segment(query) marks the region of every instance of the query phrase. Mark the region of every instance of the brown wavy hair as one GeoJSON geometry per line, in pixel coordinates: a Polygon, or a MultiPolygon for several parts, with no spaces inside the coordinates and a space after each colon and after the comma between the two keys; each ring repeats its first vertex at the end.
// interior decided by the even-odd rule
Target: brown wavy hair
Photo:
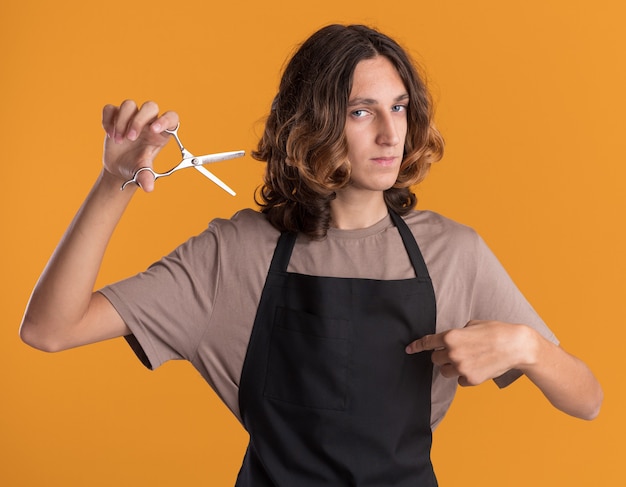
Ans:
{"type": "Polygon", "coordinates": [[[416,206],[417,198],[409,187],[425,179],[431,163],[442,158],[444,142],[433,123],[433,108],[430,94],[407,53],[391,38],[371,28],[360,25],[329,25],[316,32],[300,46],[286,66],[257,150],[252,153],[253,158],[267,163],[263,186],[259,190],[257,203],[272,224],[281,231],[303,232],[312,238],[324,238],[331,223],[330,203],[335,197],[336,191],[349,184],[351,169],[347,157],[348,149],[344,131],[354,71],[360,61],[384,55],[396,68],[409,94],[408,125],[403,158],[397,180],[393,187],[383,192],[386,204],[402,216],[416,206]]]}

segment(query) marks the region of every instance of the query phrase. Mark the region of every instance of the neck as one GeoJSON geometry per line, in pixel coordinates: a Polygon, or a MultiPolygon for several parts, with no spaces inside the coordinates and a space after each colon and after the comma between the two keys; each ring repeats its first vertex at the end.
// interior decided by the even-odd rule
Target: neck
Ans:
{"type": "Polygon", "coordinates": [[[358,195],[345,193],[340,191],[337,196],[331,203],[331,226],[335,228],[348,230],[365,228],[369,227],[383,219],[388,213],[388,209],[385,203],[383,195],[381,191],[363,193],[358,195]]]}

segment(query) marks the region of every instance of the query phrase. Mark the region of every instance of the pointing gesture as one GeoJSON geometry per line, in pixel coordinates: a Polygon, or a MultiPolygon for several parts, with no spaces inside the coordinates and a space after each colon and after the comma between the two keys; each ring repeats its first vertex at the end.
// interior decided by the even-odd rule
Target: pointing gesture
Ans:
{"type": "Polygon", "coordinates": [[[406,347],[406,352],[410,354],[426,351],[432,351],[432,363],[439,367],[442,375],[447,378],[458,377],[459,384],[463,386],[477,385],[497,377],[514,368],[519,368],[531,361],[532,352],[531,341],[533,331],[525,326],[492,321],[471,321],[461,329],[455,329],[425,336],[413,342],[406,347]]]}

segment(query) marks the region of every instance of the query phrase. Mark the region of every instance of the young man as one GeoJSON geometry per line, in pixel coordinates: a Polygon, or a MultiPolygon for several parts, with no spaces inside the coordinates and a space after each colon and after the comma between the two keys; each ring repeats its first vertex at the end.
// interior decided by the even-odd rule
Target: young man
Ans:
{"type": "MultiPolygon", "coordinates": [[[[214,220],[207,230],[137,276],[91,293],[107,242],[137,187],[118,188],[140,168],[149,166],[170,137],[163,131],[179,124],[176,112],[161,113],[153,101],[139,107],[132,101],[103,108],[103,125],[107,133],[102,173],[38,282],[20,328],[24,341],[40,349],[55,351],[124,335],[143,362],[153,369],[169,359],[189,359],[250,433],[250,444],[237,481],[238,486],[298,485],[437,485],[430,459],[431,432],[450,405],[457,385],[477,385],[491,378],[504,387],[525,373],[556,407],[572,415],[591,420],[599,411],[603,392],[587,366],[563,350],[474,231],[434,213],[414,210],[416,199],[409,187],[425,178],[430,163],[442,157],[443,142],[432,121],[432,107],[427,90],[404,51],[392,39],[368,27],[332,25],[319,30],[303,44],[287,66],[255,157],[268,163],[260,197],[261,212],[245,209],[229,220],[214,220]]],[[[142,172],[138,183],[148,192],[155,186],[151,174],[142,172]]]]}

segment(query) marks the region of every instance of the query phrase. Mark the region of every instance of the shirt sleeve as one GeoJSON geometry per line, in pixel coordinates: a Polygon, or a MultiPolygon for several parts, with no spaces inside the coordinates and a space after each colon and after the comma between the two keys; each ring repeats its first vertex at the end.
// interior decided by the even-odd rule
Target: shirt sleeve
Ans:
{"type": "MultiPolygon", "coordinates": [[[[477,243],[478,257],[478,266],[476,274],[476,279],[472,294],[470,315],[472,320],[497,320],[510,323],[527,325],[534,329],[542,336],[553,343],[558,344],[558,340],[519,290],[501,264],[482,239],[478,237],[477,243]]],[[[494,380],[499,387],[506,387],[523,374],[517,370],[511,370],[494,380]]]]}
{"type": "Polygon", "coordinates": [[[169,360],[192,360],[197,352],[198,345],[210,322],[219,273],[219,260],[215,233],[209,228],[205,232],[187,241],[168,255],[152,265],[144,272],[99,290],[113,305],[133,334],[125,338],[142,363],[152,370],[169,360]]]}

